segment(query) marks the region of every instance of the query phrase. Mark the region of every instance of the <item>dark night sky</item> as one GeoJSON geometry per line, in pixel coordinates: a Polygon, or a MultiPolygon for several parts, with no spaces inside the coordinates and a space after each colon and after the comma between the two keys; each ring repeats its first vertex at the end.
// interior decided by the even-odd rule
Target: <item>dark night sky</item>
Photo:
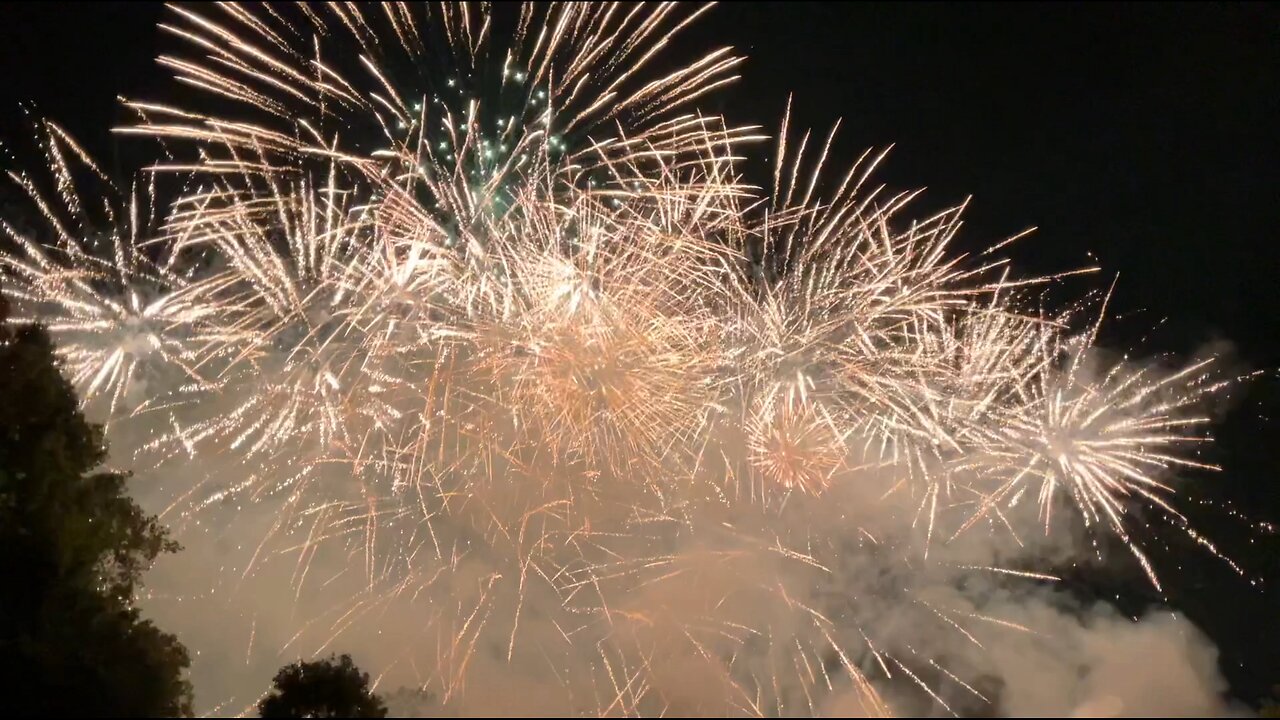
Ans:
{"type": "MultiPolygon", "coordinates": [[[[749,55],[742,82],[707,107],[738,121],[777,127],[788,93],[795,93],[795,122],[822,131],[842,117],[840,156],[854,159],[866,146],[897,146],[878,177],[896,188],[928,186],[924,204],[936,208],[974,196],[961,245],[976,249],[1029,226],[1041,228],[1013,253],[1021,268],[1040,273],[1088,264],[1091,251],[1108,273],[1075,287],[1081,293],[1120,274],[1112,309],[1127,316],[1111,326],[1108,339],[1121,349],[1186,353],[1218,339],[1232,342],[1242,368],[1280,367],[1280,66],[1280,9],[1264,5],[850,5],[794,2],[721,6],[700,20],[676,50],[732,45],[749,55]]],[[[34,102],[41,113],[61,122],[102,158],[131,157],[129,143],[117,148],[105,130],[121,117],[113,103],[117,94],[161,100],[173,87],[152,59],[166,45],[153,28],[164,12],[159,5],[112,3],[5,4],[0,25],[0,129],[7,138],[20,129],[18,102],[34,102]]],[[[1280,678],[1280,587],[1259,592],[1213,561],[1188,561],[1170,596],[1221,645],[1224,670],[1239,696],[1251,701],[1280,678]]],[[[1227,471],[1202,479],[1204,498],[1231,504],[1256,519],[1279,521],[1280,382],[1265,378],[1235,393],[1213,456],[1227,471]]],[[[1280,539],[1251,534],[1216,510],[1197,520],[1232,555],[1280,586],[1280,539]]]]}

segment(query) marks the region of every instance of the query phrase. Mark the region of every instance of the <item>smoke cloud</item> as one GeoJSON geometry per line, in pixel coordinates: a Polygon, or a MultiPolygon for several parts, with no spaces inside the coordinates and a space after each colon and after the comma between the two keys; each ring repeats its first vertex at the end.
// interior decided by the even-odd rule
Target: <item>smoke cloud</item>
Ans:
{"type": "MultiPolygon", "coordinates": [[[[1020,536],[986,530],[928,540],[915,498],[885,494],[892,474],[861,473],[857,483],[837,484],[821,496],[791,495],[784,504],[727,504],[699,498],[671,499],[688,516],[640,519],[608,507],[636,501],[634,488],[616,487],[592,518],[593,530],[627,534],[609,547],[622,561],[595,568],[579,602],[526,575],[499,542],[467,544],[468,521],[443,519],[434,529],[445,541],[438,578],[404,586],[407,575],[366,568],[363,543],[325,544],[309,554],[302,541],[312,528],[296,528],[294,543],[279,536],[280,499],[227,497],[176,523],[185,549],[151,571],[144,610],[191,648],[198,707],[218,716],[250,711],[279,666],[300,657],[346,651],[373,676],[395,712],[445,716],[657,713],[688,715],[803,714],[808,706],[826,717],[859,717],[886,711],[906,715],[1129,717],[1238,715],[1227,699],[1212,643],[1185,618],[1156,608],[1134,621],[1103,603],[1081,604],[1047,581],[1011,575],[999,569],[1047,567],[1084,554],[1088,536],[1070,521],[1020,536]],[[451,689],[439,677],[466,678],[451,689]],[[610,569],[627,582],[611,586],[610,569]]],[[[156,512],[173,507],[174,478],[201,472],[206,497],[246,470],[215,456],[198,463],[174,463],[136,478],[135,489],[156,512]]]]}

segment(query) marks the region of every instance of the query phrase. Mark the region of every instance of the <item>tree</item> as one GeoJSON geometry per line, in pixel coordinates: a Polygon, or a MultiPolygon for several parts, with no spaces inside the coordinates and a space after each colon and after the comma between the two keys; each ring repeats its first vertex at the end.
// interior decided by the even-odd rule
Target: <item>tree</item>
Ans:
{"type": "Polygon", "coordinates": [[[445,711],[436,695],[424,687],[401,687],[385,695],[385,700],[389,713],[394,717],[445,717],[445,711]]]}
{"type": "Polygon", "coordinates": [[[1280,685],[1277,685],[1273,688],[1271,697],[1263,701],[1262,705],[1259,712],[1259,717],[1266,718],[1280,718],[1280,685]]]}
{"type": "Polygon", "coordinates": [[[38,326],[11,327],[5,301],[0,295],[0,549],[0,662],[6,666],[0,676],[11,687],[3,694],[7,711],[18,715],[171,716],[191,714],[192,690],[184,675],[190,659],[179,641],[142,618],[132,603],[143,574],[159,554],[179,550],[155,517],[147,515],[125,492],[128,475],[101,469],[107,455],[101,428],[85,421],[72,388],[61,374],[50,337],[38,326]]]}
{"type": "Polygon", "coordinates": [[[387,709],[381,698],[369,691],[369,676],[358,669],[348,654],[337,658],[331,655],[328,659],[309,662],[300,661],[281,668],[274,678],[274,691],[257,705],[262,718],[380,718],[387,716],[387,709]]]}

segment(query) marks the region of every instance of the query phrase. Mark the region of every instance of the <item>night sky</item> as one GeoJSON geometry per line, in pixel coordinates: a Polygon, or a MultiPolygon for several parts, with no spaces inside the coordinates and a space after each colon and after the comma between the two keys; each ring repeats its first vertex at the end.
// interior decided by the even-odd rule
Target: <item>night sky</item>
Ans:
{"type": "MultiPolygon", "coordinates": [[[[1280,61],[1280,9],[1263,5],[849,5],[795,2],[722,6],[702,18],[680,42],[690,51],[731,44],[749,57],[739,84],[703,105],[736,121],[776,129],[789,94],[795,94],[793,124],[824,132],[842,118],[837,156],[852,160],[866,147],[896,146],[877,176],[893,188],[927,187],[923,207],[941,208],[973,196],[961,247],[977,249],[1034,225],[1040,230],[1011,251],[1021,269],[1052,273],[1098,262],[1104,273],[1068,284],[1076,296],[1118,278],[1105,343],[1122,351],[1189,353],[1217,341],[1229,342],[1235,371],[1280,367],[1280,61]]],[[[1249,530],[1225,511],[1229,505],[1254,520],[1280,521],[1280,384],[1272,374],[1233,391],[1211,455],[1226,471],[1197,478],[1195,497],[1214,503],[1192,514],[1199,526],[1252,574],[1264,575],[1273,587],[1257,589],[1205,554],[1179,547],[1182,572],[1170,577],[1169,598],[1218,643],[1223,671],[1237,696],[1251,702],[1280,680],[1280,537],[1249,530]]],[[[161,6],[123,3],[5,4],[0,37],[0,138],[22,132],[20,102],[61,123],[117,169],[130,169],[145,141],[113,139],[108,127],[125,119],[113,101],[119,95],[148,99],[172,97],[167,73],[153,59],[169,45],[153,28],[164,13],[161,6]]],[[[1081,580],[1092,592],[1127,592],[1138,580],[1120,571],[1116,577],[1081,580]]],[[[1140,589],[1127,602],[1149,601],[1140,589]]]]}

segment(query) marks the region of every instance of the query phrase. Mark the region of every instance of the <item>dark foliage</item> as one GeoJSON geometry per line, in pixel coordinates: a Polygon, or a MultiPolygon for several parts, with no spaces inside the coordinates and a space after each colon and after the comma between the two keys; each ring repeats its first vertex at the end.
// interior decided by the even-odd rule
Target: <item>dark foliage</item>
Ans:
{"type": "Polygon", "coordinates": [[[159,554],[179,550],[154,516],[149,516],[126,495],[127,474],[102,470],[107,455],[101,429],[85,421],[72,388],[59,371],[51,340],[41,327],[9,327],[6,308],[0,298],[0,548],[0,653],[6,710],[19,715],[138,716],[146,717],[191,715],[192,690],[184,675],[190,659],[179,641],[142,618],[132,602],[141,577],[159,554]]]}
{"type": "Polygon", "coordinates": [[[309,662],[300,661],[282,668],[274,678],[274,691],[259,703],[259,715],[264,718],[381,718],[387,716],[387,709],[381,698],[369,691],[369,677],[355,666],[350,656],[345,654],[338,658],[332,656],[328,659],[309,662]]]}

